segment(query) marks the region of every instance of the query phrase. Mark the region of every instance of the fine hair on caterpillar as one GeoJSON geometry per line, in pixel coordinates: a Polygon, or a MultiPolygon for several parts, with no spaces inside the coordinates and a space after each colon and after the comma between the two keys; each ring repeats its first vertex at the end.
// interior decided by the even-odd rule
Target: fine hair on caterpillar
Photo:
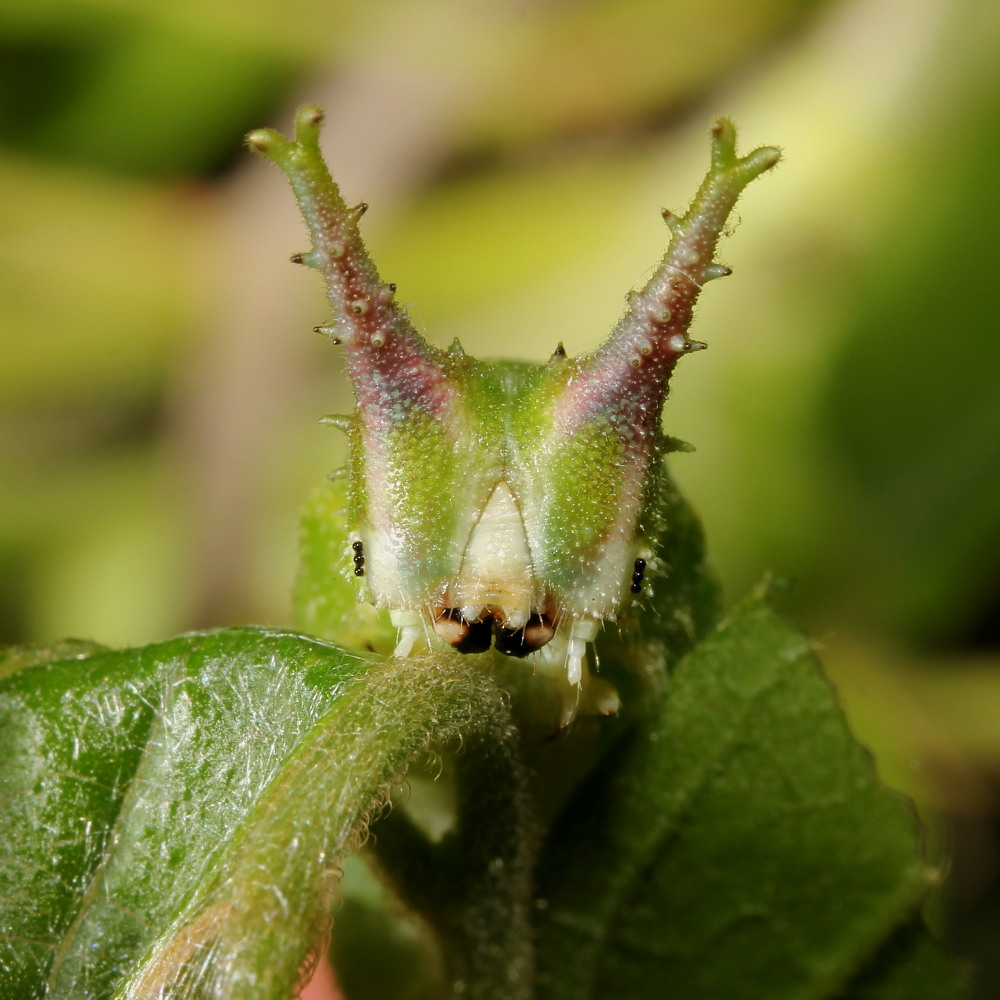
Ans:
{"type": "MultiPolygon", "coordinates": [[[[618,621],[641,595],[649,579],[668,575],[656,556],[658,537],[657,495],[663,458],[673,447],[659,425],[669,383],[678,359],[707,345],[688,336],[693,307],[705,283],[732,273],[714,259],[720,235],[742,190],[779,160],[778,150],[765,146],[739,158],[733,124],[723,117],[711,126],[711,165],[686,214],[662,212],[671,237],[665,254],[642,289],[629,293],[625,313],[597,350],[570,357],[561,340],[551,356],[540,362],[484,362],[465,354],[457,340],[448,350],[432,346],[419,334],[367,253],[357,226],[368,205],[347,206],[324,161],[319,145],[320,109],[308,106],[299,110],[293,139],[267,129],[250,133],[247,143],[286,172],[312,238],[312,247],[291,259],[322,273],[333,318],[315,328],[342,348],[357,404],[352,416],[328,421],[348,434],[346,534],[352,540],[343,565],[363,601],[385,610],[398,632],[394,655],[408,656],[438,645],[464,653],[486,652],[527,661],[534,669],[560,670],[565,694],[564,722],[589,707],[580,692],[588,686],[588,649],[605,623],[618,621]]],[[[597,684],[599,711],[615,711],[618,696],[597,684]]]]}

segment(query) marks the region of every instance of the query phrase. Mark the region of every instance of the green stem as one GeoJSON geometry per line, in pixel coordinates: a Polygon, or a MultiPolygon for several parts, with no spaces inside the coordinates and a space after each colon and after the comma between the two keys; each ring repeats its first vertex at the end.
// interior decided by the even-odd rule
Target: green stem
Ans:
{"type": "MultiPolygon", "coordinates": [[[[172,983],[198,984],[213,995],[263,1000],[292,996],[309,964],[309,955],[328,922],[341,857],[363,839],[368,825],[415,760],[466,739],[494,758],[497,779],[517,771],[506,699],[486,674],[456,656],[391,659],[375,666],[351,684],[278,770],[231,845],[226,859],[196,892],[182,918],[154,946],[124,994],[131,1000],[152,998],[172,983]]],[[[468,967],[478,975],[475,961],[468,967]]]]}
{"type": "Polygon", "coordinates": [[[437,844],[432,844],[405,814],[393,814],[378,825],[372,848],[379,866],[401,898],[433,927],[447,966],[451,995],[462,1000],[527,1000],[532,991],[534,963],[531,926],[536,838],[524,773],[519,756],[512,752],[514,739],[512,728],[503,740],[488,739],[471,732],[455,759],[457,814],[454,828],[437,844]]]}

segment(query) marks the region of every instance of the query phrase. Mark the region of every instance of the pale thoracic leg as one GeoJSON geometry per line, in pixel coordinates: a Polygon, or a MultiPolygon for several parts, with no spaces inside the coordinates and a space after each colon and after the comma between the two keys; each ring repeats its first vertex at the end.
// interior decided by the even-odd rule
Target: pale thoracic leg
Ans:
{"type": "Polygon", "coordinates": [[[390,610],[390,621],[399,631],[399,637],[393,655],[400,657],[409,655],[415,644],[423,634],[422,616],[417,612],[402,610],[390,610]]]}
{"type": "Polygon", "coordinates": [[[568,682],[572,685],[579,685],[582,680],[587,644],[595,640],[599,630],[599,622],[593,619],[574,620],[570,626],[565,661],[568,682]]]}

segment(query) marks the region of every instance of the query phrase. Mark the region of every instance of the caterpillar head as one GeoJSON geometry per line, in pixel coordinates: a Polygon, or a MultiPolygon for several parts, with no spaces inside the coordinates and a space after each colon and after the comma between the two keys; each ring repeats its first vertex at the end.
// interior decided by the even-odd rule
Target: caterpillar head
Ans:
{"type": "Polygon", "coordinates": [[[627,310],[605,343],[592,353],[570,358],[560,345],[543,363],[485,363],[467,356],[456,343],[448,351],[431,346],[418,334],[395,299],[395,285],[382,282],[360,239],[358,224],[366,205],[348,208],[327,169],[317,143],[322,112],[309,106],[298,112],[294,140],[267,129],[251,133],[247,142],[286,172],[311,233],[313,247],[292,259],[323,272],[334,317],[318,330],[343,347],[358,406],[351,417],[331,419],[349,434],[349,521],[353,544],[344,558],[365,599],[388,610],[400,633],[396,653],[404,656],[428,636],[461,652],[481,652],[493,646],[503,654],[560,665],[571,688],[582,684],[587,645],[643,588],[652,553],[650,517],[659,461],[668,444],[659,426],[669,380],[679,357],[706,346],[688,337],[693,305],[705,282],[730,273],[713,259],[722,228],[743,187],[778,161],[779,151],[765,146],[742,158],[736,155],[734,126],[724,118],[713,124],[711,166],[686,215],[663,214],[673,234],[666,254],[644,289],[630,295],[627,310]]]}

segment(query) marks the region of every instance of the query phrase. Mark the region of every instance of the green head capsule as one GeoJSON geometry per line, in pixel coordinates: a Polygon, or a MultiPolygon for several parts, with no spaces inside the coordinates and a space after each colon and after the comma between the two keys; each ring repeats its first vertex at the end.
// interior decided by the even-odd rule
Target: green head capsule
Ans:
{"type": "Polygon", "coordinates": [[[247,142],[286,172],[313,239],[313,247],[293,259],[324,274],[334,319],[319,329],[343,346],[358,405],[345,426],[349,437],[348,526],[352,542],[353,576],[364,598],[387,611],[398,630],[397,655],[406,655],[426,641],[446,643],[460,652],[481,652],[493,645],[505,656],[528,657],[562,669],[571,688],[584,681],[586,650],[605,621],[614,621],[656,571],[654,501],[660,458],[672,445],[659,426],[670,377],[679,358],[706,346],[687,337],[693,307],[704,283],[730,273],[713,259],[722,229],[743,187],[779,161],[778,150],[765,146],[738,158],[733,124],[722,118],[713,125],[710,167],[686,215],[664,214],[672,234],[667,252],[645,288],[629,296],[628,309],[603,345],[591,353],[569,358],[561,343],[545,363],[483,362],[467,356],[457,344],[447,351],[430,346],[416,331],[367,254],[357,228],[365,206],[347,207],[323,160],[318,142],[322,112],[308,106],[298,112],[293,141],[267,129],[249,134],[247,142]]]}

